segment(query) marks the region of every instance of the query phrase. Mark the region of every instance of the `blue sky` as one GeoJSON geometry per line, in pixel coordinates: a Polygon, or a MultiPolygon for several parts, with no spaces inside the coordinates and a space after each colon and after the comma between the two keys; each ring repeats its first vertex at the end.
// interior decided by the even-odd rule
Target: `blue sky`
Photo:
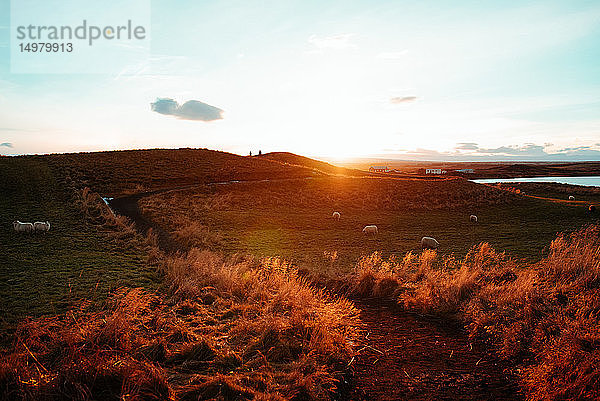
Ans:
{"type": "Polygon", "coordinates": [[[496,160],[600,160],[600,3],[591,1],[432,1],[428,2],[376,1],[151,1],[150,55],[147,60],[124,66],[111,74],[11,74],[10,57],[10,1],[0,0],[0,154],[11,154],[161,147],[205,147],[245,154],[249,151],[290,151],[306,155],[333,158],[381,156],[404,159],[496,160]]]}

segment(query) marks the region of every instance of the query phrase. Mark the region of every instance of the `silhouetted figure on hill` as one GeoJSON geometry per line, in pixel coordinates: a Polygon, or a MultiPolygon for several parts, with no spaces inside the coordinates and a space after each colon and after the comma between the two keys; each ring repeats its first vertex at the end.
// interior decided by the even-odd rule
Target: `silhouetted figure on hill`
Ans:
{"type": "Polygon", "coordinates": [[[252,156],[252,151],[250,151],[249,154],[249,156],[252,156]]]}
{"type": "Polygon", "coordinates": [[[262,151],[260,149],[258,153],[259,156],[262,155],[262,151]]]}

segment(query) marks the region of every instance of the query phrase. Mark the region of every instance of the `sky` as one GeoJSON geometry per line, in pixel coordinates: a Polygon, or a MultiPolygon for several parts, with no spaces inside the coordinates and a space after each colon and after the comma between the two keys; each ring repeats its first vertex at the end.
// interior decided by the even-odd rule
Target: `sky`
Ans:
{"type": "MultiPolygon", "coordinates": [[[[147,148],[201,147],[238,153],[284,151],[334,160],[356,157],[378,157],[419,160],[600,160],[600,1],[327,1],[246,1],[148,1],[148,51],[142,59],[114,57],[105,64],[120,67],[110,72],[43,73],[54,66],[41,55],[35,62],[36,73],[23,73],[10,64],[15,28],[9,0],[0,0],[0,155],[147,148]]],[[[94,12],[94,21],[111,18],[121,9],[109,0],[105,11],[94,12]]],[[[56,19],[79,18],[77,3],[56,13],[56,19]]],[[[55,17],[41,6],[28,8],[32,20],[55,17]]],[[[123,20],[137,14],[132,10],[123,13],[123,20]]],[[[57,0],[45,0],[46,7],[57,0]]]]}

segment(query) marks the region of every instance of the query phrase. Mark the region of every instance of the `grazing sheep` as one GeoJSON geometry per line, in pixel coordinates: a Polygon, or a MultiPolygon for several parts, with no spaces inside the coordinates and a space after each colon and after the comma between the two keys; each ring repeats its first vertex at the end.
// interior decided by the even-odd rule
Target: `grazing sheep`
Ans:
{"type": "Polygon", "coordinates": [[[373,236],[377,235],[378,234],[378,230],[376,225],[368,225],[364,227],[362,231],[365,234],[373,234],[373,236]]]}
{"type": "Polygon", "coordinates": [[[590,213],[591,212],[595,212],[596,210],[596,206],[594,205],[590,205],[588,209],[590,213]]]}
{"type": "Polygon", "coordinates": [[[13,223],[13,227],[16,232],[25,232],[30,233],[34,231],[34,227],[32,223],[25,223],[18,221],[14,221],[13,223]]]}
{"type": "Polygon", "coordinates": [[[341,216],[339,212],[335,211],[337,212],[333,212],[332,217],[334,220],[338,220],[339,221],[341,216]]]}
{"type": "Polygon", "coordinates": [[[48,232],[50,229],[50,224],[47,220],[46,222],[36,222],[33,224],[34,230],[34,231],[39,232],[48,232]]]}
{"type": "Polygon", "coordinates": [[[421,240],[421,244],[423,249],[436,249],[440,246],[437,240],[431,237],[423,237],[421,240]]]}
{"type": "Polygon", "coordinates": [[[570,200],[575,200],[575,197],[571,195],[567,198],[570,200]]]}
{"type": "Polygon", "coordinates": [[[477,223],[478,221],[478,217],[475,215],[470,215],[470,218],[469,218],[471,222],[477,223]]]}

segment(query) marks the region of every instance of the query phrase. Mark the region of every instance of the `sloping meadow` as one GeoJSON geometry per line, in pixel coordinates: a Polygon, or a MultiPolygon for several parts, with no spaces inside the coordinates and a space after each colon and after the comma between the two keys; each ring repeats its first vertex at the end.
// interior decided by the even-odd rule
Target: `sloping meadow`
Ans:
{"type": "Polygon", "coordinates": [[[82,193],[80,203],[85,214],[125,246],[131,241],[145,241],[148,247],[148,267],[159,271],[163,277],[164,289],[156,293],[141,289],[122,288],[99,310],[84,302],[66,314],[24,321],[19,326],[10,345],[0,353],[0,398],[35,400],[76,399],[128,400],[201,399],[328,399],[335,396],[347,365],[351,359],[361,327],[357,311],[351,302],[317,289],[292,266],[277,258],[259,260],[247,257],[223,257],[213,252],[194,248],[184,254],[166,255],[158,249],[154,235],[142,240],[123,218],[110,215],[98,196],[86,190],[82,193]]]}

